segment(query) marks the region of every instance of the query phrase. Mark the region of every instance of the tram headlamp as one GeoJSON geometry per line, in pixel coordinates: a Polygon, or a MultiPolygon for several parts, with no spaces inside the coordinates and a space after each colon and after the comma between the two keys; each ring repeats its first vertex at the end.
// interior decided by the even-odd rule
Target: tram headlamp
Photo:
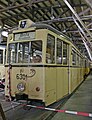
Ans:
{"type": "Polygon", "coordinates": [[[23,83],[20,83],[17,85],[17,89],[22,92],[25,90],[25,85],[23,83]]]}

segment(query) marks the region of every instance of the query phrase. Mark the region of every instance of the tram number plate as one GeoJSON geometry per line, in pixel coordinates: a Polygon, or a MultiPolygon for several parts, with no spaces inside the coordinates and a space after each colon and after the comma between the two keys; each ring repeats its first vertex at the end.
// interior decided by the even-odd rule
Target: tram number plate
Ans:
{"type": "Polygon", "coordinates": [[[27,76],[26,74],[16,74],[16,79],[25,80],[26,80],[27,76]]]}

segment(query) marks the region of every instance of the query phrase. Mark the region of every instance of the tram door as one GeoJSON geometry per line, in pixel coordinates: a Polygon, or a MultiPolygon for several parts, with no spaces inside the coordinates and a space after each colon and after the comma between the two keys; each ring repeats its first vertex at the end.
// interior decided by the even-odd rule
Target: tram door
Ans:
{"type": "Polygon", "coordinates": [[[65,96],[69,93],[69,70],[68,66],[69,62],[69,52],[68,48],[69,50],[69,45],[67,43],[63,42],[62,41],[58,39],[57,42],[57,61],[56,59],[57,63],[57,77],[56,86],[57,96],[57,100],[65,96]]]}
{"type": "Polygon", "coordinates": [[[45,89],[46,93],[45,96],[46,94],[45,100],[46,98],[46,104],[50,103],[50,104],[56,101],[56,80],[57,80],[56,76],[57,78],[56,73],[57,69],[56,68],[57,66],[55,64],[55,37],[53,35],[49,34],[48,33],[47,39],[46,54],[46,61],[47,67],[45,69],[45,89]]]}

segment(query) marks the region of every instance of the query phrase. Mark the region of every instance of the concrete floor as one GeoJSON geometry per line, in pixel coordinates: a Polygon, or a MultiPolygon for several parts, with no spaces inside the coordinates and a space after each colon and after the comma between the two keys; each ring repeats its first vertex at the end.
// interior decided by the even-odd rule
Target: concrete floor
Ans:
{"type": "MultiPolygon", "coordinates": [[[[76,91],[70,98],[62,108],[63,109],[71,111],[82,112],[92,113],[92,72],[81,85],[76,91]]],[[[58,113],[50,120],[92,120],[92,117],[86,117],[82,116],[74,115],[63,113],[58,113]]]]}

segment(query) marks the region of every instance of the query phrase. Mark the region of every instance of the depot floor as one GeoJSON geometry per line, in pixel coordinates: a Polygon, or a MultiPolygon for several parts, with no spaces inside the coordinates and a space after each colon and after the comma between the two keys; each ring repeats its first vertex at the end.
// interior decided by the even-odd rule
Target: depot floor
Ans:
{"type": "MultiPolygon", "coordinates": [[[[65,104],[61,109],[70,111],[81,112],[91,113],[92,115],[92,72],[91,72],[86,79],[80,86],[76,91],[65,104]]],[[[58,113],[50,120],[92,120],[92,117],[87,117],[83,116],[75,115],[64,113],[58,113]]]]}

